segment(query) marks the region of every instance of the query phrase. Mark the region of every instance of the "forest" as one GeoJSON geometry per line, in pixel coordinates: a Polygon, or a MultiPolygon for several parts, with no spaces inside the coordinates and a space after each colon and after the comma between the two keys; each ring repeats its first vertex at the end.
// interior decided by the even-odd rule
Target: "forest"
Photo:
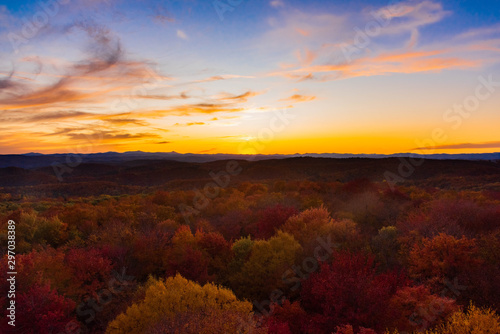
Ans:
{"type": "Polygon", "coordinates": [[[61,182],[50,167],[34,169],[0,168],[0,241],[3,257],[0,266],[0,288],[9,292],[7,242],[10,221],[15,222],[16,240],[16,327],[8,326],[8,293],[1,292],[0,303],[4,314],[0,329],[2,333],[60,334],[65,333],[161,333],[377,334],[420,333],[437,334],[466,333],[500,333],[500,163],[493,161],[426,160],[417,165],[402,159],[331,159],[298,158],[292,159],[257,161],[219,161],[203,163],[184,163],[172,161],[135,161],[112,164],[82,164],[67,171],[61,182]]]}

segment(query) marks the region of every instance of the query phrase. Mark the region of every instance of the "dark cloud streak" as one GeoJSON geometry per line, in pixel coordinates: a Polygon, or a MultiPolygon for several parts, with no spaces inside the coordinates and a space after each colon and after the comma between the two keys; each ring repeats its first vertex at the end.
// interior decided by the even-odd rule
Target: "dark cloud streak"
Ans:
{"type": "Polygon", "coordinates": [[[473,149],[494,148],[500,148],[500,141],[493,141],[495,142],[473,143],[462,143],[454,144],[442,145],[430,147],[420,147],[414,148],[411,150],[425,150],[434,149],[438,150],[449,149],[473,149]]]}

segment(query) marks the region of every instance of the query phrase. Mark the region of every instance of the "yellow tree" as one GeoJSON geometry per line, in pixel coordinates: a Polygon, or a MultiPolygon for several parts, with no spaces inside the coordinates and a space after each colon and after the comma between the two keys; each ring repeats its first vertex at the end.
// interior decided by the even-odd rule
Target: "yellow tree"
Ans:
{"type": "Polygon", "coordinates": [[[426,332],[426,334],[495,334],[500,333],[500,318],[493,310],[479,308],[471,304],[466,312],[460,311],[456,312],[451,315],[446,323],[440,326],[435,330],[426,332]]]}
{"type": "MultiPolygon", "coordinates": [[[[444,324],[438,326],[432,330],[425,331],[425,334],[496,334],[500,333],[500,318],[493,310],[486,308],[479,308],[471,304],[467,311],[457,311],[449,316],[444,324]]],[[[397,330],[392,331],[388,331],[384,334],[398,334],[409,333],[407,332],[401,332],[397,330]]],[[[423,332],[411,332],[414,334],[418,334],[423,332]]]]}
{"type": "Polygon", "coordinates": [[[267,299],[272,291],[278,289],[283,293],[287,287],[283,279],[283,274],[293,266],[297,261],[302,252],[302,248],[292,235],[279,231],[276,235],[268,240],[260,240],[254,241],[249,258],[243,265],[240,271],[236,273],[230,278],[231,286],[238,296],[248,298],[252,300],[260,300],[267,299]]]}
{"type": "Polygon", "coordinates": [[[239,332],[246,333],[253,329],[252,316],[252,306],[248,301],[239,301],[230,290],[208,283],[202,286],[179,275],[163,280],[150,279],[147,284],[144,301],[132,305],[128,309],[109,324],[106,333],[111,334],[137,334],[158,332],[181,333],[195,333],[210,334],[219,332],[234,333],[239,332]]]}
{"type": "Polygon", "coordinates": [[[359,228],[354,221],[347,219],[337,221],[332,219],[329,212],[325,207],[321,207],[308,209],[297,215],[291,217],[281,226],[281,230],[292,235],[300,244],[303,248],[305,256],[312,256],[316,247],[318,246],[318,238],[324,239],[331,239],[336,246],[341,248],[354,250],[358,249],[362,246],[359,228]]]}

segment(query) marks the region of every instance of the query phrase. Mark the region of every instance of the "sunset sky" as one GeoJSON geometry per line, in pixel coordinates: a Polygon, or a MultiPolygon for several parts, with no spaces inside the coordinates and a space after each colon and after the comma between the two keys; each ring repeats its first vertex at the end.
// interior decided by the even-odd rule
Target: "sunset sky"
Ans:
{"type": "Polygon", "coordinates": [[[124,1],[114,0],[44,0],[40,1],[0,1],[0,154],[37,152],[46,153],[125,151],[268,154],[317,153],[475,153],[500,151],[500,7],[497,0],[414,1],[218,0],[124,1]]]}

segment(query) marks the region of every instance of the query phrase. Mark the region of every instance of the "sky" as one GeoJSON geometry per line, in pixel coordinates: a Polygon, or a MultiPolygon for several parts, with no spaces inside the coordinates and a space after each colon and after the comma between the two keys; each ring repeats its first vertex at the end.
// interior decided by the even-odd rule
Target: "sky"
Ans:
{"type": "Polygon", "coordinates": [[[157,152],[263,154],[326,153],[479,153],[500,151],[500,7],[497,0],[389,1],[204,0],[136,1],[104,0],[42,0],[38,1],[0,1],[0,154],[43,153],[79,153],[140,151],[157,152]]]}

